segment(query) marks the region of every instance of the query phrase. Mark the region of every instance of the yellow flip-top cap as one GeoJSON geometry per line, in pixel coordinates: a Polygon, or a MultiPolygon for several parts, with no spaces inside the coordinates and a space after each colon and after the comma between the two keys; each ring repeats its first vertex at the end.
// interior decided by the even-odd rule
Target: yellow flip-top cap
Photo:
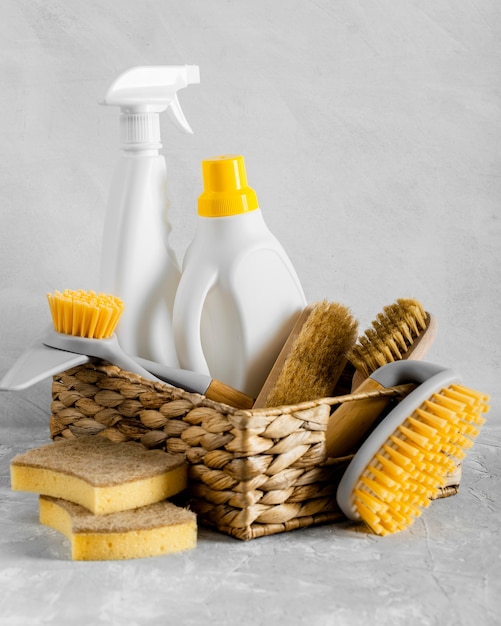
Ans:
{"type": "Polygon", "coordinates": [[[206,217],[218,217],[235,215],[249,212],[258,208],[258,203],[255,191],[247,185],[247,181],[244,158],[240,155],[221,155],[202,161],[202,171],[204,190],[198,200],[198,215],[206,217]]]}

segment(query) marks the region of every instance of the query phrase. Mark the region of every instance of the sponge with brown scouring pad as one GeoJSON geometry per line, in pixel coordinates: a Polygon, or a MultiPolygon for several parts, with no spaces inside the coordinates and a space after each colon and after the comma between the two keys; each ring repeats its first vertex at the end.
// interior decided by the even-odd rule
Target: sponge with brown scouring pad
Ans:
{"type": "Polygon", "coordinates": [[[105,514],[140,507],[163,500],[184,490],[187,484],[187,470],[184,455],[170,454],[161,450],[148,450],[136,442],[113,442],[101,436],[86,436],[51,443],[16,456],[11,462],[11,485],[14,490],[27,491],[72,501],[83,506],[95,514],[105,514]]]}
{"type": "Polygon", "coordinates": [[[94,515],[82,506],[68,501],[47,496],[40,496],[40,522],[64,534],[71,542],[72,560],[104,560],[141,558],[189,550],[196,547],[197,537],[196,515],[192,512],[166,501],[159,502],[135,509],[102,515],[94,515]]]}
{"type": "Polygon", "coordinates": [[[338,303],[323,301],[307,306],[300,316],[276,361],[255,403],[253,408],[271,407],[302,402],[331,395],[347,361],[347,355],[357,340],[358,323],[346,307],[338,303]]]}

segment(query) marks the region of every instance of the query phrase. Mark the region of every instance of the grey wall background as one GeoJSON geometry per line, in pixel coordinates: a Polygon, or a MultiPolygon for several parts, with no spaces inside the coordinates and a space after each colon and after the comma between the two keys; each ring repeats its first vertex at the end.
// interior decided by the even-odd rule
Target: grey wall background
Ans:
{"type": "MultiPolygon", "coordinates": [[[[200,160],[218,153],[233,152],[244,154],[250,183],[256,190],[268,224],[289,252],[311,302],[325,297],[351,306],[363,329],[383,307],[399,297],[415,296],[438,317],[440,332],[429,359],[458,369],[469,386],[496,392],[501,354],[499,337],[500,281],[501,50],[501,7],[493,0],[312,1],[212,0],[86,1],[0,0],[0,187],[2,202],[0,237],[0,376],[49,320],[45,292],[64,288],[96,288],[106,196],[118,148],[118,112],[96,104],[113,78],[130,65],[199,63],[202,83],[180,92],[181,104],[196,134],[182,136],[164,116],[161,122],[170,181],[172,242],[180,260],[195,230],[197,198],[201,190],[200,160]]],[[[41,383],[34,389],[2,396],[2,413],[15,419],[47,419],[48,385],[41,383]]]]}

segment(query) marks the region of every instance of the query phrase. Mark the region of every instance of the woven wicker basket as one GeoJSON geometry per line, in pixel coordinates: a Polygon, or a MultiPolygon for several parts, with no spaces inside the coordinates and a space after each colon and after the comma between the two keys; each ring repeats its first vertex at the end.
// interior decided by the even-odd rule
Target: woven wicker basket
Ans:
{"type": "MultiPolygon", "coordinates": [[[[148,448],[157,447],[172,452],[185,454],[189,467],[189,505],[198,514],[199,522],[243,540],[327,522],[343,520],[335,495],[338,483],[351,457],[328,459],[325,453],[325,432],[330,413],[336,405],[360,396],[348,395],[270,409],[240,410],[209,400],[203,396],[147,380],[98,360],[56,375],[53,380],[50,431],[53,440],[96,434],[117,441],[137,440],[148,448]]],[[[457,493],[461,472],[459,467],[439,496],[443,497],[457,493]]],[[[387,393],[396,396],[404,394],[404,388],[394,388],[387,393]]]]}

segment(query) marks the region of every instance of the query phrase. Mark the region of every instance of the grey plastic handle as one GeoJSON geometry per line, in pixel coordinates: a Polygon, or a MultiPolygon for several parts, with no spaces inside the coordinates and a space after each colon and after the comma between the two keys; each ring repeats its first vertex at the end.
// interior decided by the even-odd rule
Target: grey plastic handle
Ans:
{"type": "Polygon", "coordinates": [[[148,372],[122,350],[115,335],[105,339],[96,339],[76,336],[60,333],[51,329],[46,335],[43,340],[44,345],[79,354],[83,354],[103,359],[119,367],[124,370],[135,373],[153,381],[164,382],[148,372]]]}
{"type": "Polygon", "coordinates": [[[191,371],[167,366],[144,359],[130,356],[123,351],[115,334],[106,339],[93,339],[63,334],[50,329],[42,341],[45,345],[65,351],[104,359],[126,371],[138,374],[148,380],[156,381],[182,388],[191,392],[204,394],[212,381],[210,376],[191,371]]]}
{"type": "Polygon", "coordinates": [[[376,370],[370,377],[382,385],[386,388],[404,384],[412,383],[420,385],[436,374],[445,370],[446,368],[429,362],[416,360],[399,360],[385,365],[376,370]]]}
{"type": "Polygon", "coordinates": [[[211,377],[205,374],[181,369],[168,366],[139,357],[134,357],[135,361],[146,370],[166,383],[179,387],[189,392],[204,394],[212,381],[211,377]]]}

